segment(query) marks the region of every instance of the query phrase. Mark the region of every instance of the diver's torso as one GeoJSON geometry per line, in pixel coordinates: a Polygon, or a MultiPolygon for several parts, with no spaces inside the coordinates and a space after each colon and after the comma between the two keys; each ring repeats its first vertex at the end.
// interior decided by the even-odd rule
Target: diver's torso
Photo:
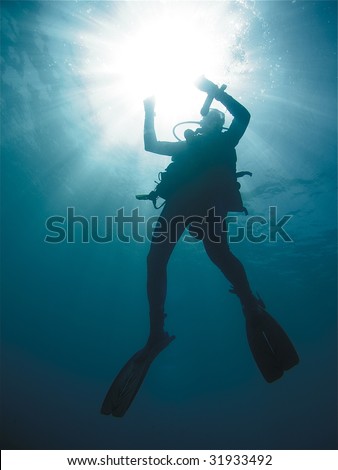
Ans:
{"type": "Polygon", "coordinates": [[[226,132],[222,133],[218,132],[210,135],[199,135],[195,136],[186,142],[185,149],[181,152],[173,157],[173,162],[171,170],[176,173],[178,188],[180,192],[188,191],[196,196],[202,195],[211,199],[220,198],[226,198],[236,189],[236,160],[237,160],[235,148],[231,144],[226,132]]]}

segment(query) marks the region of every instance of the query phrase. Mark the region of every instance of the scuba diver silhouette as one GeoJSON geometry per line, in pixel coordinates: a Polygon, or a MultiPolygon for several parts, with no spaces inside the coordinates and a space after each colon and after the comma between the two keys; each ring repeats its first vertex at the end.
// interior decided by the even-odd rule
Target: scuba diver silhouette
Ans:
{"type": "Polygon", "coordinates": [[[101,409],[101,413],[123,416],[137,393],[154,358],[176,338],[164,331],[165,314],[164,309],[167,286],[167,265],[172,252],[185,229],[189,230],[191,235],[203,241],[204,247],[210,259],[221,271],[232,286],[231,292],[237,295],[240,301],[245,320],[248,343],[257,365],[266,381],[272,382],[280,378],[285,371],[296,365],[299,361],[297,353],[286,333],[266,310],[263,301],[252,293],[243,265],[230,250],[227,238],[226,216],[229,211],[246,212],[239,190],[237,178],[250,172],[236,172],[236,147],[245,132],[250,120],[249,111],[225,91],[225,85],[219,87],[202,76],[196,83],[199,89],[208,94],[201,112],[203,117],[197,131],[185,131],[185,140],[177,142],[166,142],[157,140],[154,124],[155,110],[155,98],[145,99],[144,145],[147,152],[172,156],[172,162],[165,171],[155,190],[146,195],[136,196],[140,199],[149,199],[156,205],[157,197],[165,198],[165,204],[154,232],[147,260],[147,289],[150,317],[150,333],[146,345],[127,362],[115,379],[106,396],[101,409]],[[233,117],[230,127],[224,130],[224,112],[209,107],[214,99],[220,102],[233,117]]]}

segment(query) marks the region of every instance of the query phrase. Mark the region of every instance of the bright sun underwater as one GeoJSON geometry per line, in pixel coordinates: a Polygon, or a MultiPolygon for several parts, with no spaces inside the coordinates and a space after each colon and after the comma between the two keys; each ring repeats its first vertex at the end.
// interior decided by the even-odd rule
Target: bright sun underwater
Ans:
{"type": "MultiPolygon", "coordinates": [[[[237,2],[154,2],[121,2],[111,4],[106,14],[97,19],[97,14],[87,31],[77,31],[76,36],[83,53],[79,63],[80,67],[79,73],[86,86],[87,94],[102,129],[103,144],[110,145],[112,137],[112,120],[115,124],[115,135],[134,119],[139,120],[144,98],[155,95],[158,113],[158,129],[167,132],[168,124],[189,119],[200,120],[199,113],[204,97],[194,86],[194,81],[203,74],[219,85],[225,83],[229,86],[234,85],[237,93],[250,85],[250,76],[255,69],[248,50],[244,48],[250,28],[250,21],[258,21],[249,2],[239,1],[237,2]]],[[[85,13],[90,21],[92,11],[89,7],[85,13]]]]}

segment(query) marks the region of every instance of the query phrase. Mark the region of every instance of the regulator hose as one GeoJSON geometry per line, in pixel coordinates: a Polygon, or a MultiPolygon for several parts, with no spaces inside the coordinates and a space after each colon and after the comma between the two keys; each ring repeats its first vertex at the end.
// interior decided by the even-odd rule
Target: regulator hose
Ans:
{"type": "MultiPolygon", "coordinates": [[[[175,138],[179,141],[183,141],[184,140],[180,139],[176,133],[176,130],[179,126],[187,124],[195,124],[200,125],[200,121],[183,121],[178,123],[173,127],[172,131],[175,138]]],[[[193,131],[189,129],[188,129],[184,132],[188,132],[188,131],[193,134],[197,131],[193,131]]],[[[228,129],[227,127],[223,127],[222,130],[222,132],[227,131],[228,129]]]]}
{"type": "Polygon", "coordinates": [[[181,139],[177,136],[176,131],[177,127],[178,127],[185,124],[195,124],[200,125],[200,122],[198,121],[182,121],[175,125],[172,130],[174,136],[178,141],[182,141],[182,139],[181,139]]]}

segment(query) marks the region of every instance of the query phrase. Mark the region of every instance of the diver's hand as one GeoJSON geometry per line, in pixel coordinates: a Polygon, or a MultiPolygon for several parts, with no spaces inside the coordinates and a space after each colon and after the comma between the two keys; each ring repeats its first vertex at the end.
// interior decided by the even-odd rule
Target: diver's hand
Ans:
{"type": "Polygon", "coordinates": [[[155,106],[155,96],[153,96],[146,98],[144,101],[144,109],[146,114],[154,114],[155,106]]]}
{"type": "Polygon", "coordinates": [[[215,98],[219,91],[220,90],[218,86],[212,82],[210,80],[206,79],[204,75],[203,75],[197,79],[195,83],[196,87],[201,91],[206,92],[209,96],[215,98]]]}

